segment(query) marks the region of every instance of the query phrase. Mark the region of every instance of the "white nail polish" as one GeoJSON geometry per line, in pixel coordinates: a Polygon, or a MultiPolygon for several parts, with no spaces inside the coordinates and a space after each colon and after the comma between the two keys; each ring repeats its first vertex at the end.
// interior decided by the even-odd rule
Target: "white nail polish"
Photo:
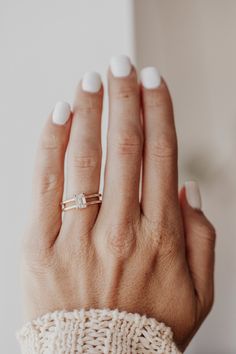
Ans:
{"type": "Polygon", "coordinates": [[[193,181],[190,181],[185,183],[186,195],[187,200],[189,205],[193,208],[196,209],[201,210],[202,206],[201,196],[199,186],[197,182],[193,181]]]}
{"type": "Polygon", "coordinates": [[[69,118],[71,113],[71,109],[69,103],[60,101],[61,102],[57,102],[53,111],[52,118],[53,123],[57,124],[58,125],[64,125],[67,121],[69,118]]]}
{"type": "Polygon", "coordinates": [[[147,89],[155,89],[159,87],[161,83],[161,76],[157,68],[153,67],[147,67],[143,69],[142,69],[140,74],[142,85],[147,89]]]}
{"type": "Polygon", "coordinates": [[[86,72],[83,77],[82,84],[82,89],[87,92],[94,93],[99,92],[100,88],[101,88],[102,82],[100,75],[96,72],[86,72]]]}
{"type": "Polygon", "coordinates": [[[110,63],[110,68],[113,75],[118,78],[130,76],[128,75],[130,74],[132,69],[132,65],[130,60],[129,57],[128,57],[124,55],[119,55],[121,56],[115,56],[111,58],[110,63]]]}

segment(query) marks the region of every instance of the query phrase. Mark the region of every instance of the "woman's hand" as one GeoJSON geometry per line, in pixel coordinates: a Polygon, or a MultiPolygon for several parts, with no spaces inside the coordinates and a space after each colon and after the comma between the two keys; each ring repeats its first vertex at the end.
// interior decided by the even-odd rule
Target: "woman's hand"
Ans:
{"type": "Polygon", "coordinates": [[[179,349],[184,349],[210,310],[213,302],[213,278],[215,233],[212,226],[201,211],[200,193],[195,182],[187,183],[178,196],[177,144],[171,99],[166,85],[154,68],[144,69],[141,76],[143,85],[139,86],[135,70],[126,56],[112,59],[108,77],[109,85],[109,126],[103,200],[102,206],[94,205],[85,209],[66,211],[62,220],[61,204],[64,187],[64,158],[68,146],[66,198],[78,193],[97,193],[99,189],[101,160],[101,123],[103,92],[99,76],[94,73],[86,73],[77,90],[72,115],[67,104],[60,103],[49,118],[42,134],[37,157],[33,193],[33,203],[30,224],[24,239],[23,278],[24,283],[26,317],[30,320],[49,312],[62,309],[69,310],[84,308],[106,308],[123,310],[134,313],[145,314],[172,327],[179,349]],[[139,193],[141,163],[142,167],[142,178],[141,199],[139,193]]]}

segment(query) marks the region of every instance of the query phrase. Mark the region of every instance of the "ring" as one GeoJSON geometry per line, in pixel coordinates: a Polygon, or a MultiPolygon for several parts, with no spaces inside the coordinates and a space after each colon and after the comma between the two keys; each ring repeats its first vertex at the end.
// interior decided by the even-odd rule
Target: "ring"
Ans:
{"type": "Polygon", "coordinates": [[[92,205],[97,204],[101,204],[102,202],[102,194],[100,193],[91,194],[79,193],[80,194],[75,194],[73,198],[66,200],[61,202],[62,211],[66,211],[74,209],[81,209],[88,208],[86,207],[92,205]]]}

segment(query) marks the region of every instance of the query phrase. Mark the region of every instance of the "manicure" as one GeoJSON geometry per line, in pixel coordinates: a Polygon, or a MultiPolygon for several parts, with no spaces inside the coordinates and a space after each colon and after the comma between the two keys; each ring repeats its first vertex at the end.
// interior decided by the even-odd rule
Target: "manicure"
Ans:
{"type": "Polygon", "coordinates": [[[71,113],[71,109],[69,103],[60,101],[61,102],[57,102],[53,111],[52,118],[53,123],[59,125],[63,125],[67,122],[69,118],[71,113]]]}
{"type": "Polygon", "coordinates": [[[100,75],[96,72],[86,72],[83,77],[82,83],[82,87],[83,91],[92,93],[96,93],[100,90],[102,85],[102,81],[100,75]]]}
{"type": "Polygon", "coordinates": [[[113,75],[118,78],[126,77],[130,75],[132,68],[131,60],[127,56],[123,55],[119,55],[121,56],[115,56],[111,58],[110,63],[110,68],[113,75]]]}
{"type": "Polygon", "coordinates": [[[199,210],[201,210],[202,206],[201,196],[199,186],[197,182],[194,181],[190,181],[185,183],[186,195],[187,200],[189,205],[193,208],[199,210]]]}
{"type": "Polygon", "coordinates": [[[147,67],[143,69],[142,69],[140,74],[141,78],[142,85],[147,89],[155,89],[159,87],[161,83],[161,76],[157,68],[153,67],[147,67]]]}

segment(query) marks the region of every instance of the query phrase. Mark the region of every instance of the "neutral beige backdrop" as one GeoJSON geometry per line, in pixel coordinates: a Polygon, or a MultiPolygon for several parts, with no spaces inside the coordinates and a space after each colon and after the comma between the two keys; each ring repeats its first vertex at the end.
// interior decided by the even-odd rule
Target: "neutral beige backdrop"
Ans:
{"type": "Polygon", "coordinates": [[[150,0],[146,1],[135,0],[136,55],[139,67],[149,64],[157,65],[169,84],[174,102],[179,140],[179,151],[180,183],[187,179],[195,179],[199,181],[202,190],[203,204],[204,209],[216,226],[218,236],[216,256],[216,299],[213,311],[196,337],[187,353],[196,354],[231,354],[236,353],[236,173],[236,0],[150,0]]]}
{"type": "MultiPolygon", "coordinates": [[[[57,100],[67,100],[72,103],[74,88],[85,70],[99,70],[105,82],[108,62],[112,54],[127,53],[139,67],[152,64],[157,65],[169,83],[174,100],[179,141],[181,182],[193,178],[199,180],[202,190],[204,208],[215,223],[218,231],[216,286],[216,301],[214,310],[187,351],[188,354],[236,354],[236,284],[235,280],[236,264],[236,110],[236,1],[232,0],[62,0],[40,1],[24,0],[0,0],[0,165],[0,209],[1,227],[0,250],[0,352],[15,354],[20,352],[14,337],[15,330],[21,325],[19,281],[19,266],[20,240],[27,218],[31,188],[31,179],[38,136],[47,115],[57,100]]],[[[103,134],[105,135],[107,112],[105,108],[103,134]]]]}

